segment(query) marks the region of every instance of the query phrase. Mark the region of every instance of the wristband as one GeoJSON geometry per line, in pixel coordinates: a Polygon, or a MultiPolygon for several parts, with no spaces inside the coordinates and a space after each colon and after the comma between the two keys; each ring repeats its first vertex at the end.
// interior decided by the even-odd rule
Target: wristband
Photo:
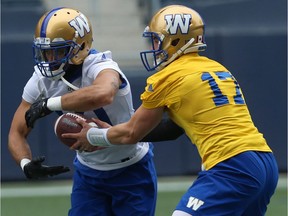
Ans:
{"type": "Polygon", "coordinates": [[[58,97],[53,97],[48,99],[47,102],[47,108],[52,111],[57,111],[62,110],[61,96],[56,96],[58,97]]]}
{"type": "Polygon", "coordinates": [[[106,147],[110,147],[113,146],[109,141],[107,137],[107,132],[109,129],[110,128],[101,129],[93,127],[87,131],[87,139],[91,145],[96,146],[106,147]]]}
{"type": "Polygon", "coordinates": [[[24,170],[24,166],[30,162],[31,162],[31,160],[26,158],[23,158],[20,162],[21,169],[24,170]]]}

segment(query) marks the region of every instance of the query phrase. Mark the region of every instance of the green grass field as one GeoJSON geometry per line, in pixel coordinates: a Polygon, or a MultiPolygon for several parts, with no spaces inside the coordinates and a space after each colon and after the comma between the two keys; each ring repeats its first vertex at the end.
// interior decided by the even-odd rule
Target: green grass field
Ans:
{"type": "MultiPolygon", "coordinates": [[[[70,200],[69,195],[71,188],[71,181],[46,181],[44,182],[40,182],[2,183],[1,188],[1,216],[66,216],[70,206],[70,200]]],[[[172,178],[159,178],[159,187],[158,200],[156,212],[156,216],[168,216],[172,214],[173,210],[184,191],[192,181],[187,177],[174,177],[172,178]]],[[[271,201],[270,205],[268,207],[267,216],[287,216],[287,180],[286,175],[281,177],[275,194],[271,201]]]]}

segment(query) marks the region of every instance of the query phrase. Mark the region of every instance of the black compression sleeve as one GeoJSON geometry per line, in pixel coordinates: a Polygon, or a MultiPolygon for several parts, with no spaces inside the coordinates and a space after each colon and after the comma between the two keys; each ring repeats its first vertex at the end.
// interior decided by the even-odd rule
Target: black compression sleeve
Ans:
{"type": "Polygon", "coordinates": [[[159,124],[159,125],[155,127],[152,131],[141,140],[143,142],[158,142],[163,141],[174,140],[181,136],[183,133],[184,135],[184,130],[176,124],[169,118],[164,118],[159,124]]]}

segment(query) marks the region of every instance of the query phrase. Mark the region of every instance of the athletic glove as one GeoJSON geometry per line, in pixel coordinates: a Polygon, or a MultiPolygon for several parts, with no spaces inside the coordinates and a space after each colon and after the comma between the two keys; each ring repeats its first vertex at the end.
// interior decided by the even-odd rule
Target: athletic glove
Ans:
{"type": "Polygon", "coordinates": [[[53,176],[56,175],[70,171],[71,170],[67,167],[61,166],[50,166],[42,165],[42,163],[45,159],[44,155],[33,159],[23,167],[25,168],[23,169],[25,174],[28,179],[34,179],[45,178],[49,176],[53,176]]]}
{"type": "Polygon", "coordinates": [[[47,108],[47,104],[48,98],[44,99],[37,100],[35,103],[33,103],[29,109],[29,110],[26,111],[25,116],[26,123],[27,127],[33,128],[34,124],[36,120],[45,116],[51,113],[52,111],[47,108]]]}

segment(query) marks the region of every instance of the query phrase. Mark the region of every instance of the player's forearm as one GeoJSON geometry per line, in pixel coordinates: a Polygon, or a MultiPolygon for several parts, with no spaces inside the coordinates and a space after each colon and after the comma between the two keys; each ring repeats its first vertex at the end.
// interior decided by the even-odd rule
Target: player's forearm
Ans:
{"type": "Polygon", "coordinates": [[[129,124],[123,123],[125,124],[120,124],[110,128],[107,133],[107,138],[111,144],[134,144],[138,142],[142,137],[133,130],[133,128],[131,128],[127,125],[129,124]]]}
{"type": "Polygon", "coordinates": [[[14,133],[10,133],[8,139],[8,148],[13,158],[16,162],[16,163],[20,165],[20,161],[24,158],[31,159],[32,157],[32,155],[29,144],[25,138],[18,135],[14,133]]]}
{"type": "Polygon", "coordinates": [[[109,147],[114,145],[129,144],[134,144],[138,142],[141,138],[140,136],[135,136],[135,133],[131,132],[132,131],[128,128],[126,123],[124,123],[119,125],[113,126],[115,127],[101,129],[93,127],[88,130],[86,136],[86,137],[88,141],[91,145],[96,146],[109,147]]]}
{"type": "Polygon", "coordinates": [[[113,95],[103,91],[97,91],[91,87],[87,87],[64,95],[59,97],[49,98],[47,104],[48,109],[52,110],[53,111],[61,110],[68,111],[74,111],[83,112],[89,110],[93,110],[104,106],[110,104],[113,100],[113,95]]]}

